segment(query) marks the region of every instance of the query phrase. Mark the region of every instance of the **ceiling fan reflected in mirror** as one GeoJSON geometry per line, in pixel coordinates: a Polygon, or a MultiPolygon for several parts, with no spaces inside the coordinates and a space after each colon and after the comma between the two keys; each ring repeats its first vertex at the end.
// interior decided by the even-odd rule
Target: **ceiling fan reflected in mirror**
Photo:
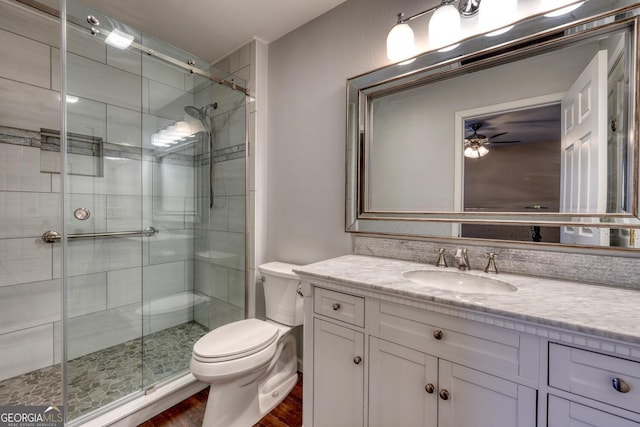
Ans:
{"type": "MultiPolygon", "coordinates": [[[[469,128],[474,132],[469,136],[464,139],[464,156],[470,158],[479,158],[489,154],[490,140],[497,137],[507,134],[509,132],[501,132],[488,137],[477,132],[483,125],[482,121],[469,124],[469,128]]],[[[513,140],[508,142],[514,142],[513,140]]]]}

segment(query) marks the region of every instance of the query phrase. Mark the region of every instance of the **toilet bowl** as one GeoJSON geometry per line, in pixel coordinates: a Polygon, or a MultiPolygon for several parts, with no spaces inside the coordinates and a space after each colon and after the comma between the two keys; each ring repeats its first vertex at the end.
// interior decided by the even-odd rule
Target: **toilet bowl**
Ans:
{"type": "Polygon", "coordinates": [[[298,378],[296,340],[291,331],[293,327],[302,324],[303,313],[302,298],[298,293],[299,280],[292,270],[294,265],[275,262],[260,266],[259,270],[263,276],[267,320],[247,319],[231,323],[215,329],[199,339],[194,345],[190,366],[192,374],[199,380],[211,385],[202,427],[251,427],[282,401],[296,384],[298,378]]]}

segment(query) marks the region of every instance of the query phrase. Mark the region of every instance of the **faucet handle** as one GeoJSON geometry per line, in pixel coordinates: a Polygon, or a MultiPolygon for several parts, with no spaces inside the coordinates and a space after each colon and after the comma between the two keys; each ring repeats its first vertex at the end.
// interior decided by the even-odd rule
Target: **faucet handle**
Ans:
{"type": "Polygon", "coordinates": [[[492,252],[489,252],[484,255],[488,258],[488,262],[487,265],[485,269],[485,273],[489,273],[498,274],[499,272],[495,263],[495,259],[498,255],[492,252]]]}
{"type": "Polygon", "coordinates": [[[445,250],[444,248],[440,248],[439,251],[439,255],[436,264],[437,267],[448,267],[445,256],[445,250]]]}

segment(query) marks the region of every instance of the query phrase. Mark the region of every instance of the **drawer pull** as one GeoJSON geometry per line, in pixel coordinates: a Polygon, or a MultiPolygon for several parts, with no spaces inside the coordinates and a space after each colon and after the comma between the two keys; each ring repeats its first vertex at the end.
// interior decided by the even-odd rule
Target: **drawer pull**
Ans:
{"type": "Polygon", "coordinates": [[[439,395],[442,400],[448,400],[449,398],[449,393],[446,389],[442,389],[441,391],[440,389],[439,395]]]}
{"type": "Polygon", "coordinates": [[[612,383],[615,390],[622,393],[627,393],[630,391],[630,387],[628,383],[627,383],[623,380],[619,378],[613,378],[612,383]]]}
{"type": "Polygon", "coordinates": [[[425,391],[429,394],[433,394],[435,390],[435,386],[432,384],[430,383],[425,386],[425,391]]]}
{"type": "Polygon", "coordinates": [[[355,356],[353,360],[354,362],[354,364],[358,365],[360,364],[362,360],[360,356],[355,356]]]}
{"type": "Polygon", "coordinates": [[[338,311],[341,307],[339,303],[334,303],[332,306],[332,307],[334,311],[338,311]]]}
{"type": "Polygon", "coordinates": [[[433,335],[436,340],[440,340],[442,339],[444,335],[442,330],[438,330],[434,331],[433,335]]]}

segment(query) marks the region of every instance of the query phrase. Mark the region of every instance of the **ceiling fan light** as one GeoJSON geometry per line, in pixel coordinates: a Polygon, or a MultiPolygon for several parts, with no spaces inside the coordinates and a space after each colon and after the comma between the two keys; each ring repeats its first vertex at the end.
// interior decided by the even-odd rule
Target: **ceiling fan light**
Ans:
{"type": "Polygon", "coordinates": [[[414,35],[413,31],[409,25],[405,23],[401,23],[395,25],[388,34],[387,41],[387,57],[394,62],[405,60],[415,55],[415,50],[414,35]]]}
{"type": "Polygon", "coordinates": [[[451,4],[446,4],[435,10],[429,22],[428,30],[429,44],[433,49],[438,49],[452,44],[460,39],[461,27],[460,15],[456,7],[451,4]]]}
{"type": "Polygon", "coordinates": [[[478,151],[479,156],[482,157],[488,154],[489,152],[488,147],[487,149],[484,145],[480,145],[482,146],[479,146],[477,151],[478,151]]]}
{"type": "Polygon", "coordinates": [[[478,158],[480,157],[477,149],[475,149],[472,147],[466,147],[464,150],[464,156],[468,158],[478,158]]]}

